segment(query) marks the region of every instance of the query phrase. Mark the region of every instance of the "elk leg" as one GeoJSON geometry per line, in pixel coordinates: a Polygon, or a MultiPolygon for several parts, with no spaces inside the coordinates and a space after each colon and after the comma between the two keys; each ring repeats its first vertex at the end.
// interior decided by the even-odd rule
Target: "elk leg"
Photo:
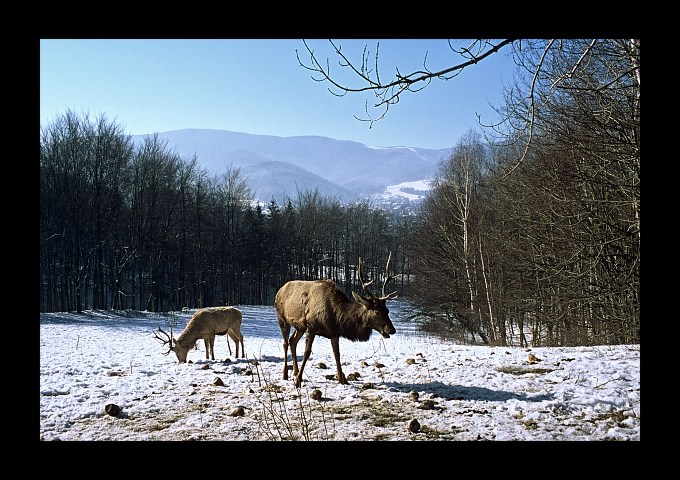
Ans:
{"type": "MultiPolygon", "coordinates": [[[[241,350],[241,358],[245,358],[245,349],[243,340],[243,336],[239,331],[238,335],[238,339],[240,344],[241,350]]],[[[238,358],[238,345],[237,343],[236,351],[236,355],[238,358]]]]}
{"type": "Polygon", "coordinates": [[[337,377],[340,384],[348,384],[345,376],[341,368],[340,358],[339,343],[339,337],[337,338],[332,338],[331,341],[332,348],[337,368],[337,377]]]}
{"type": "MultiPolygon", "coordinates": [[[[232,353],[231,347],[229,341],[229,336],[231,335],[230,333],[228,337],[227,335],[227,343],[229,351],[229,354],[231,357],[232,353]]],[[[238,351],[237,349],[237,353],[236,357],[238,358],[238,351]]]]}
{"type": "Polygon", "coordinates": [[[282,375],[283,380],[287,380],[288,378],[287,360],[289,341],[290,325],[286,323],[279,318],[279,322],[282,334],[283,340],[283,348],[284,352],[283,357],[284,361],[283,372],[283,377],[282,375]]]}
{"type": "MultiPolygon", "coordinates": [[[[229,331],[229,336],[231,337],[235,344],[236,352],[236,358],[239,358],[239,342],[241,346],[241,356],[245,358],[245,352],[243,344],[243,336],[233,331],[229,331]]],[[[230,353],[231,355],[231,351],[230,349],[230,353]]]]}
{"type": "Polygon", "coordinates": [[[295,376],[295,387],[301,387],[302,373],[306,363],[311,353],[312,346],[313,340],[314,342],[315,335],[308,333],[306,339],[305,345],[305,349],[301,365],[299,370],[295,376]]]}
{"type": "Polygon", "coordinates": [[[299,373],[296,351],[297,344],[300,339],[304,334],[304,331],[299,331],[295,329],[289,340],[289,345],[290,345],[293,367],[293,375],[296,379],[299,373]]]}
{"type": "Polygon", "coordinates": [[[209,359],[209,346],[210,348],[209,341],[209,336],[204,337],[205,355],[206,359],[209,359]]]}
{"type": "Polygon", "coordinates": [[[234,341],[235,345],[236,353],[236,357],[234,358],[238,358],[238,351],[239,353],[237,340],[230,331],[229,333],[228,331],[227,338],[227,344],[229,347],[229,353],[231,357],[232,353],[229,340],[230,338],[234,341]]]}

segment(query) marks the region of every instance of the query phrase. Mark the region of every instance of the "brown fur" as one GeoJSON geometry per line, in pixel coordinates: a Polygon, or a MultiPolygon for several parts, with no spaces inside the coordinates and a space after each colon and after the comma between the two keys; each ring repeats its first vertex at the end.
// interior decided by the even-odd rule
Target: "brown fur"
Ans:
{"type": "MultiPolygon", "coordinates": [[[[242,333],[241,335],[242,312],[233,306],[221,306],[200,309],[196,311],[183,331],[171,347],[171,350],[175,352],[180,363],[185,363],[188,352],[200,338],[204,340],[206,351],[206,359],[214,359],[214,341],[216,335],[228,335],[236,344],[236,357],[239,358],[239,344],[241,348],[241,356],[245,357],[242,333]]],[[[231,349],[227,338],[227,342],[231,355],[231,349]]]]}
{"type": "Polygon", "coordinates": [[[287,359],[288,345],[291,349],[295,386],[300,387],[305,364],[311,353],[311,347],[316,334],[330,339],[336,363],[338,381],[342,384],[348,383],[340,366],[339,338],[343,337],[352,341],[368,341],[373,330],[377,331],[386,339],[396,331],[389,317],[389,311],[385,304],[387,298],[365,297],[353,292],[354,301],[350,300],[331,280],[300,281],[296,280],[284,284],[276,294],[275,303],[279,325],[283,336],[284,357],[283,380],[288,379],[287,359]],[[296,350],[297,343],[305,333],[307,334],[303,360],[298,370],[296,350]],[[291,326],[294,330],[291,336],[291,326]]]}

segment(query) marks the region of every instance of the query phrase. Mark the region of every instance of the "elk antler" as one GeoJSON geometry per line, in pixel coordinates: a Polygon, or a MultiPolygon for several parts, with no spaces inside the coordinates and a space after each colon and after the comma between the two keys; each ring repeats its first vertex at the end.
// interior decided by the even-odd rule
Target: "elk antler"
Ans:
{"type": "Polygon", "coordinates": [[[170,345],[169,350],[163,355],[168,355],[172,350],[173,343],[172,332],[172,328],[170,336],[167,332],[166,332],[162,330],[160,326],[158,326],[158,331],[162,333],[165,337],[165,338],[159,336],[157,332],[154,332],[154,337],[162,342],[163,346],[167,344],[169,344],[170,345]]]}
{"type": "Polygon", "coordinates": [[[371,292],[369,291],[367,287],[373,283],[373,280],[370,281],[366,283],[363,280],[362,272],[363,266],[363,260],[360,256],[359,258],[358,265],[358,277],[363,289],[370,298],[374,298],[371,292]]]}
{"type": "Polygon", "coordinates": [[[396,291],[394,291],[389,294],[385,295],[385,288],[387,284],[390,280],[395,277],[389,275],[389,266],[391,259],[392,252],[390,251],[387,259],[386,268],[385,279],[383,283],[382,290],[382,295],[381,299],[387,300],[396,297],[396,291]]]}

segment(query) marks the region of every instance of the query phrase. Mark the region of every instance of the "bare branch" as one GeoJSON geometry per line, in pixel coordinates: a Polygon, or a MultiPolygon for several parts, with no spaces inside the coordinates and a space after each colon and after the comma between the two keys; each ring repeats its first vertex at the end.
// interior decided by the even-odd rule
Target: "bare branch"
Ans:
{"type": "Polygon", "coordinates": [[[552,39],[544,49],[539,62],[533,74],[528,98],[530,103],[529,108],[529,117],[527,121],[528,129],[528,137],[522,154],[515,164],[509,171],[502,175],[495,181],[501,181],[510,175],[519,167],[526,157],[533,140],[535,113],[535,98],[536,84],[541,70],[550,49],[556,40],[552,39]]]}
{"type": "Polygon", "coordinates": [[[467,67],[476,64],[517,39],[505,39],[495,44],[489,41],[476,40],[468,47],[457,50],[449,43],[450,49],[467,60],[445,69],[433,71],[426,66],[427,56],[426,52],[422,70],[417,70],[403,75],[397,66],[392,80],[383,83],[379,70],[379,53],[380,43],[376,42],[376,49],[373,61],[373,68],[368,67],[370,54],[368,47],[364,46],[360,66],[356,66],[333,40],[328,40],[338,58],[338,67],[350,70],[359,80],[362,85],[356,87],[341,83],[335,78],[330,68],[330,63],[327,58],[324,66],[320,63],[314,51],[304,39],[303,42],[310,60],[306,63],[301,60],[296,48],[296,56],[300,66],[312,72],[312,80],[330,83],[329,92],[334,95],[342,97],[349,93],[372,92],[376,98],[373,108],[384,110],[376,118],[368,112],[368,100],[365,105],[366,118],[359,118],[355,116],[357,120],[370,122],[370,128],[373,122],[384,118],[390,106],[398,103],[401,95],[407,92],[415,93],[427,87],[433,79],[448,80],[454,77],[467,67]]]}

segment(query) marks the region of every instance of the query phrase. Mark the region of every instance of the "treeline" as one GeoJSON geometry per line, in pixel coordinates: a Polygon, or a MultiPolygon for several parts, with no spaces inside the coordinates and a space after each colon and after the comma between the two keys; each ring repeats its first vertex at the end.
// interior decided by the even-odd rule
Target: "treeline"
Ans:
{"type": "Polygon", "coordinates": [[[396,277],[394,288],[417,307],[414,317],[427,319],[423,327],[449,337],[498,345],[557,346],[640,343],[640,107],[639,40],[576,40],[553,42],[522,40],[513,56],[521,74],[498,109],[505,119],[496,137],[484,138],[472,131],[461,139],[444,162],[418,217],[395,217],[364,202],[346,205],[312,191],[298,192],[297,198],[279,206],[273,199],[266,207],[251,204],[251,192],[236,168],[216,177],[197,167],[197,159],[182,159],[153,135],[136,147],[118,125],[100,117],[95,123],[68,112],[40,130],[40,312],[111,308],[159,311],[224,304],[270,304],[277,289],[289,279],[334,278],[346,292],[360,289],[356,273],[357,258],[363,257],[378,295],[388,253],[393,252],[390,274],[396,277]]]}
{"type": "Polygon", "coordinates": [[[412,233],[407,250],[417,279],[410,293],[430,320],[427,327],[466,340],[472,339],[502,346],[517,337],[522,345],[547,345],[551,346],[640,343],[640,128],[639,41],[596,41],[574,40],[544,49],[545,42],[524,41],[514,60],[529,74],[526,85],[520,83],[507,93],[505,108],[508,129],[492,143],[473,133],[461,139],[448,161],[441,165],[436,187],[426,201],[417,226],[412,233]]]}
{"type": "Polygon", "coordinates": [[[360,255],[366,260],[365,275],[369,278],[383,278],[388,252],[394,251],[390,272],[406,269],[403,244],[409,219],[391,218],[387,213],[364,202],[348,205],[320,196],[317,190],[298,192],[297,198],[279,206],[273,198],[265,208],[252,202],[251,190],[235,168],[218,177],[198,167],[196,158],[183,159],[155,135],[146,137],[142,144],[136,147],[120,126],[102,116],[93,122],[69,111],[41,129],[40,156],[40,312],[79,311],[86,309],[127,309],[161,311],[229,304],[270,304],[278,288],[290,279],[334,278],[348,292],[357,287],[356,265],[360,255]]]}

